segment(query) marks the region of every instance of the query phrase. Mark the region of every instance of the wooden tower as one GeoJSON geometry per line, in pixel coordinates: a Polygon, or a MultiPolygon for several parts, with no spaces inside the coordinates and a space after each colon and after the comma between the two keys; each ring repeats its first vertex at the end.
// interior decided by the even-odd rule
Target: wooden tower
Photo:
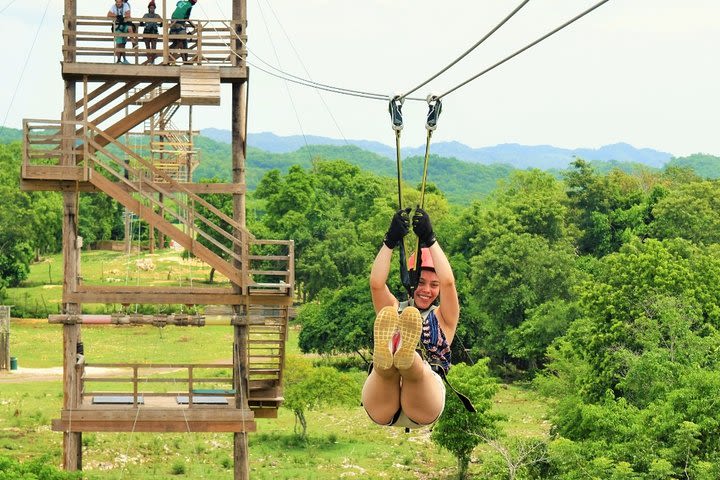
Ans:
{"type": "MultiPolygon", "coordinates": [[[[82,469],[82,432],[233,432],[234,440],[235,479],[249,478],[247,432],[254,431],[256,417],[275,417],[282,398],[282,375],[287,322],[294,291],[294,253],[292,241],[256,239],[245,227],[245,170],[248,76],[246,61],[246,0],[232,0],[232,19],[194,20],[185,34],[170,34],[167,20],[156,36],[158,45],[152,52],[144,48],[143,34],[127,33],[126,55],[130,64],[115,64],[118,34],[112,32],[112,18],[78,15],[76,0],[65,0],[62,73],[64,84],[64,108],[60,120],[25,120],[21,187],[26,190],[52,190],[62,192],[64,207],[63,230],[64,274],[62,314],[50,316],[50,322],[62,324],[64,360],[63,386],[64,396],[60,418],[53,421],[53,429],[63,433],[65,469],[82,469]],[[102,365],[129,370],[129,403],[96,402],[103,392],[90,392],[89,383],[102,380],[87,375],[89,366],[99,366],[83,355],[82,326],[91,317],[82,313],[83,303],[228,305],[232,310],[233,344],[227,347],[233,358],[230,389],[195,388],[207,382],[198,371],[224,366],[183,364],[147,365],[128,363],[102,365]],[[233,288],[209,288],[83,285],[80,270],[82,240],[78,234],[79,196],[80,192],[102,192],[228,278],[233,288]],[[188,150],[174,158],[175,167],[167,169],[168,151],[143,156],[119,140],[133,129],[148,125],[149,135],[163,145],[184,143],[168,125],[168,112],[178,105],[219,105],[221,82],[231,86],[232,184],[192,184],[193,153],[188,150]],[[186,371],[182,384],[188,388],[169,394],[137,391],[145,368],[186,371]],[[233,218],[213,208],[198,195],[206,192],[233,195],[233,218]],[[210,227],[227,241],[210,240],[222,254],[217,254],[197,241],[210,227]],[[221,221],[217,225],[199,212],[212,211],[221,221]],[[222,400],[208,404],[197,401],[201,395],[222,400]],[[156,63],[145,61],[149,52],[157,55],[156,63]],[[132,46],[140,35],[139,47],[132,46]]],[[[107,324],[203,325],[203,317],[183,315],[133,315],[126,312],[108,317],[107,324]]],[[[157,13],[168,20],[176,1],[159,0],[157,13]]],[[[133,12],[135,26],[142,15],[138,9],[133,12]]]]}

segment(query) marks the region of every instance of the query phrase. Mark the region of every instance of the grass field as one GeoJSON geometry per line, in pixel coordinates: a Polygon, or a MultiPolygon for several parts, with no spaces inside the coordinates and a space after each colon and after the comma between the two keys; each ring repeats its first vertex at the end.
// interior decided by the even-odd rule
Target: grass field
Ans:
{"type": "MultiPolygon", "coordinates": [[[[294,415],[281,407],[278,419],[258,419],[258,432],[249,435],[253,479],[332,479],[350,477],[399,479],[436,478],[453,478],[456,463],[451,455],[430,442],[427,429],[406,434],[402,429],[389,429],[376,426],[368,420],[362,408],[333,408],[308,412],[309,441],[304,443],[294,433],[294,415]]],[[[84,472],[88,479],[168,479],[173,478],[232,479],[232,436],[228,434],[145,434],[90,433],[83,436],[84,472]]],[[[83,338],[86,345],[86,359],[92,362],[173,360],[198,362],[229,360],[230,328],[221,326],[199,328],[111,327],[84,327],[83,338]]],[[[49,421],[58,416],[62,402],[61,380],[13,382],[13,374],[2,373],[0,377],[0,454],[24,460],[44,454],[50,454],[54,464],[61,464],[62,435],[50,430],[49,421]]],[[[21,373],[24,368],[44,368],[60,366],[61,328],[41,320],[13,320],[11,327],[12,356],[18,356],[21,373]]],[[[495,398],[495,410],[508,418],[502,427],[510,438],[542,437],[548,433],[544,420],[545,406],[533,393],[519,386],[510,385],[500,389],[495,398]]],[[[289,350],[297,354],[297,329],[290,329],[289,350]]],[[[489,450],[479,446],[472,469],[477,467],[489,450]]]]}
{"type": "MultiPolygon", "coordinates": [[[[432,443],[427,428],[406,433],[401,429],[390,429],[373,425],[359,405],[351,408],[337,407],[307,412],[309,439],[303,442],[294,432],[294,415],[281,407],[278,419],[257,419],[258,431],[249,435],[251,475],[252,479],[333,479],[354,477],[376,479],[455,479],[456,463],[451,454],[432,443]]],[[[50,420],[58,417],[62,403],[62,388],[59,376],[26,376],[27,369],[57,369],[62,363],[62,327],[48,324],[47,320],[13,319],[11,323],[11,355],[18,358],[20,373],[0,373],[0,455],[23,460],[49,454],[52,464],[60,466],[62,455],[62,434],[50,430],[50,420]]],[[[207,434],[85,433],[83,437],[84,477],[90,480],[131,479],[232,479],[232,434],[207,434]]],[[[91,363],[113,362],[231,362],[232,329],[228,326],[209,325],[204,327],[84,326],[82,332],[86,360],[91,363]]],[[[508,418],[502,425],[507,440],[547,437],[548,426],[545,420],[546,405],[531,391],[519,385],[504,385],[494,397],[494,410],[508,418]]],[[[53,306],[60,300],[60,257],[51,257],[43,263],[34,265],[26,289],[10,289],[16,304],[25,297],[53,306]]],[[[140,282],[154,282],[175,272],[190,272],[181,281],[203,282],[207,279],[207,270],[185,265],[175,252],[165,251],[153,258],[154,269],[134,271],[140,282]]],[[[130,259],[123,254],[108,252],[90,252],[82,274],[86,282],[107,282],[120,269],[136,264],[141,258],[130,259]]],[[[479,446],[474,453],[470,473],[477,478],[486,478],[482,466],[494,454],[488,446],[479,446]]],[[[287,353],[301,355],[297,346],[298,328],[290,327],[287,353]]],[[[364,376],[358,371],[357,381],[362,383],[364,376]]],[[[109,310],[114,306],[95,306],[109,310]]]]}
{"type": "MultiPolygon", "coordinates": [[[[100,251],[87,251],[82,253],[80,269],[83,283],[90,285],[147,285],[225,287],[230,285],[226,278],[216,272],[213,285],[208,284],[210,269],[207,265],[194,259],[183,258],[179,252],[171,249],[158,250],[153,254],[136,252],[128,254],[122,252],[100,251]]],[[[62,293],[63,275],[62,254],[54,254],[30,266],[29,278],[18,288],[8,288],[4,304],[13,306],[13,315],[24,317],[45,317],[50,314],[59,313],[60,302],[62,293]]],[[[120,310],[120,305],[83,305],[84,313],[110,313],[120,310]]],[[[182,306],[157,306],[158,311],[180,311],[182,306]]]]}

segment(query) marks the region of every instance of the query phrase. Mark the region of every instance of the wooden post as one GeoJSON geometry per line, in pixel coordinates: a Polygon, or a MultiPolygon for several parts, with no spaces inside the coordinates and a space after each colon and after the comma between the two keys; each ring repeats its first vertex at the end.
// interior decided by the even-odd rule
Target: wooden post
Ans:
{"type": "MultiPolygon", "coordinates": [[[[79,194],[75,192],[63,192],[63,239],[64,271],[63,294],[75,292],[78,284],[80,257],[80,243],[78,235],[78,214],[79,194]]],[[[76,409],[80,401],[77,394],[77,371],[75,367],[77,360],[77,345],[80,340],[80,325],[64,325],[63,330],[63,409],[76,409]]],[[[66,471],[82,470],[82,434],[78,432],[63,432],[63,464],[66,471]]],[[[75,166],[74,144],[75,124],[66,122],[62,127],[63,137],[63,151],[60,164],[67,166],[75,166]]],[[[75,122],[76,84],[74,80],[65,81],[63,120],[67,122],[75,122]]],[[[77,4],[76,0],[65,0],[65,26],[70,31],[69,46],[73,46],[75,42],[73,34],[76,28],[77,4]]],[[[63,313],[80,314],[82,305],[76,303],[63,303],[63,313]]],[[[64,59],[68,62],[75,62],[75,53],[69,50],[64,59]]]]}
{"type": "MultiPolygon", "coordinates": [[[[248,339],[247,324],[234,326],[233,370],[236,408],[241,408],[248,412],[249,404],[248,400],[249,392],[248,369],[248,339]]],[[[234,433],[234,480],[249,480],[249,461],[248,440],[246,431],[238,433],[234,433]]],[[[237,306],[232,307],[236,316],[245,313],[245,318],[248,317],[247,306],[237,306]]]]}
{"type": "MultiPolygon", "coordinates": [[[[162,41],[163,57],[162,64],[168,65],[169,61],[169,44],[168,35],[171,21],[164,20],[163,24],[162,35],[162,41]]],[[[166,1],[167,0],[163,0],[162,5],[162,18],[164,19],[168,19],[166,1]]]]}
{"type": "MultiPolygon", "coordinates": [[[[160,205],[159,212],[158,212],[161,217],[164,218],[164,195],[161,193],[157,194],[159,195],[158,200],[160,205]]],[[[162,231],[158,231],[158,238],[159,248],[164,248],[165,244],[165,236],[162,231]]]]}
{"type": "Polygon", "coordinates": [[[65,0],[64,21],[64,28],[68,30],[69,36],[67,37],[67,45],[68,49],[64,56],[64,61],[70,63],[76,62],[76,54],[74,48],[76,45],[76,27],[77,5],[77,0],[65,0]]]}
{"type": "MultiPolygon", "coordinates": [[[[247,81],[232,83],[232,164],[233,184],[245,185],[245,169],[247,114],[247,81]]],[[[234,373],[237,377],[235,381],[237,407],[248,409],[249,384],[248,373],[248,325],[234,325],[234,373]]],[[[234,433],[234,480],[249,480],[249,457],[247,432],[234,433]]],[[[240,245],[235,241],[234,250],[241,254],[242,262],[234,262],[241,270],[241,285],[235,285],[233,291],[247,294],[247,240],[241,232],[236,232],[235,237],[241,241],[240,245]]],[[[233,23],[242,26],[239,34],[243,36],[247,20],[247,5],[245,0],[233,0],[233,23]]],[[[234,193],[233,198],[234,219],[244,227],[246,223],[246,207],[244,193],[234,193]]],[[[244,314],[247,319],[249,305],[235,305],[233,308],[236,315],[244,314]]],[[[241,42],[235,37],[233,41],[236,51],[240,51],[241,42]]],[[[238,58],[234,57],[233,65],[244,66],[244,62],[235,63],[238,58]]]]}
{"type": "Polygon", "coordinates": [[[10,352],[10,306],[0,306],[0,370],[4,370],[9,371],[11,367],[10,352]]]}
{"type": "Polygon", "coordinates": [[[188,121],[188,145],[186,145],[186,156],[185,160],[186,164],[186,182],[192,182],[192,162],[194,146],[193,127],[193,106],[191,105],[189,106],[188,121]]]}
{"type": "MultiPolygon", "coordinates": [[[[154,225],[150,224],[148,225],[149,231],[149,241],[148,239],[149,245],[149,253],[154,255],[155,251],[155,230],[154,225]]],[[[152,210],[155,211],[155,205],[151,206],[152,210]]]]}
{"type": "MultiPolygon", "coordinates": [[[[79,273],[80,253],[80,241],[78,235],[78,192],[63,192],[64,209],[63,226],[64,280],[63,289],[64,295],[77,291],[79,273]]],[[[77,359],[77,345],[80,340],[80,325],[63,325],[63,409],[68,410],[76,409],[80,404],[77,385],[79,380],[75,366],[77,359]]],[[[64,468],[69,471],[82,470],[82,434],[78,432],[63,432],[64,456],[64,468]]],[[[74,315],[81,313],[81,305],[76,303],[63,303],[63,313],[74,315]]],[[[67,164],[68,157],[74,162],[74,158],[64,152],[63,157],[63,163],[67,164]]],[[[66,94],[76,86],[69,81],[66,85],[66,94]]],[[[66,102],[66,111],[74,115],[74,111],[69,109],[66,102]]],[[[74,105],[74,96],[71,104],[74,105]]]]}

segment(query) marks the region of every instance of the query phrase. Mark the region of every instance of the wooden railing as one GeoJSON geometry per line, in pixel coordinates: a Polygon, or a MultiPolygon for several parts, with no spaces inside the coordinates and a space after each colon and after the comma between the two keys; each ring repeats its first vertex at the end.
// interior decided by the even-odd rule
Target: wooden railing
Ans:
{"type": "Polygon", "coordinates": [[[243,287],[247,286],[250,294],[277,294],[292,296],[294,287],[294,243],[290,240],[258,240],[243,226],[173,179],[154,165],[89,122],[77,121],[23,120],[23,178],[30,167],[42,166],[45,179],[67,178],[67,170],[80,170],[75,179],[86,180],[88,169],[100,174],[123,186],[124,190],[141,198],[148,209],[162,210],[179,224],[193,237],[201,236],[220,251],[226,262],[236,261],[243,275],[243,287]],[[155,196],[159,193],[176,208],[165,208],[155,196]],[[218,221],[213,221],[201,214],[201,210],[212,214],[218,221]],[[73,160],[70,164],[62,164],[63,154],[73,160]],[[97,142],[100,137],[110,141],[106,147],[97,142]],[[213,238],[207,231],[215,231],[220,237],[213,238]],[[215,238],[224,238],[232,247],[215,238]],[[243,263],[243,258],[247,258],[247,264],[243,263]],[[208,228],[198,228],[203,225],[208,228]]]}
{"type": "Polygon", "coordinates": [[[70,122],[67,126],[67,132],[63,132],[63,122],[54,120],[46,120],[24,119],[23,124],[23,166],[30,165],[60,165],[63,155],[70,159],[72,165],[80,165],[81,155],[75,149],[75,143],[78,139],[75,133],[75,126],[81,122],[70,122]]]}
{"type": "Polygon", "coordinates": [[[248,272],[253,281],[249,284],[252,293],[270,292],[281,293],[292,297],[294,286],[294,242],[290,240],[266,240],[254,239],[249,242],[248,272]]]}
{"type": "Polygon", "coordinates": [[[170,34],[170,25],[172,20],[163,21],[158,34],[139,33],[141,18],[128,19],[135,25],[135,32],[119,33],[114,32],[113,19],[102,16],[77,16],[64,19],[63,44],[63,58],[65,62],[107,62],[109,57],[113,59],[119,51],[123,53],[135,64],[145,64],[149,55],[155,55],[158,63],[166,65],[180,63],[183,56],[187,56],[187,63],[200,65],[243,66],[247,52],[245,48],[236,48],[238,38],[236,32],[237,23],[229,20],[201,20],[191,19],[187,21],[187,34],[170,34]],[[115,43],[116,37],[124,37],[126,41],[124,48],[118,48],[115,43]],[[157,46],[153,49],[148,48],[143,40],[156,40],[157,46]],[[179,48],[183,42],[187,42],[187,48],[179,48]]]}
{"type": "Polygon", "coordinates": [[[126,396],[132,400],[133,406],[137,407],[141,397],[165,397],[188,396],[188,405],[191,409],[194,404],[194,397],[200,395],[195,391],[199,389],[214,391],[203,392],[201,396],[214,396],[223,397],[234,396],[232,389],[232,364],[151,364],[129,363],[95,363],[91,364],[81,363],[75,367],[79,370],[81,382],[80,392],[83,397],[91,397],[126,396]],[[121,387],[125,385],[129,387],[109,390],[94,390],[90,388],[97,384],[113,384],[121,387]],[[89,368],[99,368],[105,370],[106,375],[100,376],[91,376],[87,373],[89,368]],[[170,391],[158,392],[153,387],[159,384],[167,384],[171,385],[170,391]],[[197,376],[197,370],[202,370],[201,375],[208,375],[212,370],[223,376],[197,376]],[[228,386],[225,388],[218,388],[218,386],[228,386]]]}

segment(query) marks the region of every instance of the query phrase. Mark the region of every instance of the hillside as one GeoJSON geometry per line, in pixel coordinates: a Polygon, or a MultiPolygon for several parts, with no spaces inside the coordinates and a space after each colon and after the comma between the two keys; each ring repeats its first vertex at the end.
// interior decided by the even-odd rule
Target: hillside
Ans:
{"type": "MultiPolygon", "coordinates": [[[[273,153],[250,147],[247,153],[247,175],[246,180],[249,190],[254,190],[260,180],[267,171],[275,168],[285,173],[291,165],[299,165],[309,169],[315,159],[331,160],[340,159],[381,176],[396,177],[396,166],[395,162],[374,153],[352,146],[310,145],[289,153],[273,153]]],[[[454,158],[445,158],[432,155],[429,161],[428,181],[438,184],[452,203],[465,205],[490,193],[495,187],[499,179],[506,178],[513,169],[510,165],[480,165],[463,162],[454,158]]],[[[202,160],[194,176],[195,180],[214,177],[229,181],[231,177],[230,164],[230,145],[219,143],[201,136],[196,143],[202,152],[202,160]]],[[[420,184],[424,157],[415,156],[403,160],[403,179],[413,185],[420,184]]]]}
{"type": "MultiPolygon", "coordinates": [[[[472,149],[457,142],[442,142],[434,145],[429,165],[428,180],[440,186],[452,203],[466,205],[489,194],[500,179],[506,178],[514,169],[538,168],[549,171],[559,178],[567,167],[566,160],[570,161],[576,156],[590,161],[599,173],[605,173],[615,168],[631,173],[661,168],[665,165],[690,168],[704,178],[720,178],[720,158],[710,155],[700,154],[663,160],[667,154],[649,149],[637,149],[624,143],[595,149],[565,150],[550,146],[502,145],[480,149],[472,149]],[[483,162],[463,160],[473,153],[482,152],[483,162]],[[460,152],[456,157],[449,154],[460,152]]],[[[351,141],[349,145],[342,141],[319,137],[307,137],[307,141],[334,142],[334,144],[311,144],[306,146],[301,136],[280,137],[271,133],[249,134],[248,160],[246,182],[250,191],[254,190],[261,179],[270,169],[277,169],[285,173],[292,164],[310,168],[314,159],[342,159],[365,170],[387,177],[396,177],[396,167],[391,148],[377,142],[351,141]]],[[[225,130],[207,129],[202,131],[212,136],[199,135],[195,142],[201,153],[201,163],[194,175],[195,181],[214,177],[228,182],[231,178],[230,153],[230,132],[225,130]]],[[[403,162],[403,179],[414,186],[421,181],[423,152],[406,156],[403,162]]],[[[22,130],[5,128],[0,131],[0,144],[22,140],[22,130]]],[[[407,155],[415,149],[404,149],[407,155]]]]}
{"type": "MultiPolygon", "coordinates": [[[[432,152],[443,157],[455,158],[462,161],[487,165],[502,163],[521,169],[536,168],[545,170],[553,168],[564,169],[577,157],[590,161],[610,161],[639,163],[659,169],[672,158],[672,154],[648,148],[639,149],[625,143],[607,145],[597,149],[586,148],[568,149],[545,145],[530,146],[515,144],[504,144],[479,148],[472,148],[459,142],[435,142],[432,147],[432,152]]],[[[377,142],[365,140],[343,140],[317,136],[279,136],[268,132],[248,134],[248,145],[273,153],[287,153],[295,151],[307,145],[354,146],[392,160],[396,159],[394,147],[377,142]]],[[[202,130],[202,134],[218,142],[231,143],[231,131],[210,128],[202,130]]],[[[416,147],[404,146],[402,152],[403,158],[424,155],[424,145],[416,147]]]]}
{"type": "Polygon", "coordinates": [[[5,144],[22,140],[22,130],[5,127],[0,126],[0,144],[5,144]]]}
{"type": "Polygon", "coordinates": [[[673,158],[668,164],[668,166],[690,168],[701,177],[712,179],[720,178],[720,158],[715,156],[697,153],[686,157],[673,158]]]}

